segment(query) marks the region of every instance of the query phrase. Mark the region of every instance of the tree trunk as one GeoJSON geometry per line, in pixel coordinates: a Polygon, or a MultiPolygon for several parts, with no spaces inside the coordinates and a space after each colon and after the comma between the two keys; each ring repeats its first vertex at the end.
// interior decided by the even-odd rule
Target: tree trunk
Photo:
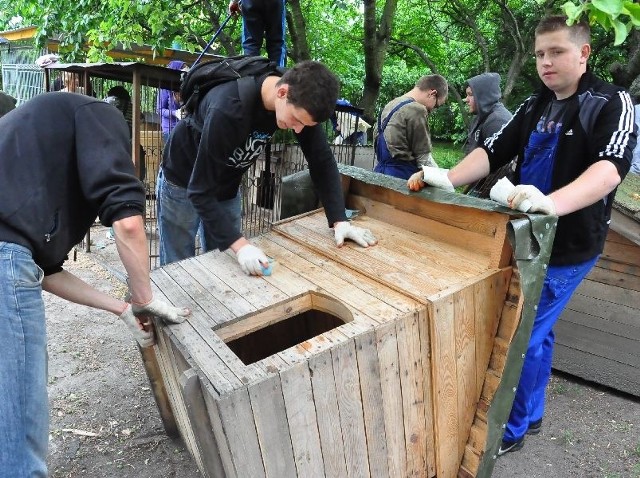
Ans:
{"type": "Polygon", "coordinates": [[[299,0],[287,0],[288,7],[286,16],[289,33],[291,40],[292,50],[289,55],[295,63],[302,61],[311,59],[309,48],[306,35],[306,23],[303,16],[299,0]]]}
{"type": "Polygon", "coordinates": [[[381,83],[383,65],[392,31],[394,18],[398,0],[386,0],[379,24],[376,23],[376,0],[364,0],[364,38],[365,72],[363,96],[359,106],[364,109],[364,117],[369,118],[375,118],[375,107],[379,94],[381,83]]]}

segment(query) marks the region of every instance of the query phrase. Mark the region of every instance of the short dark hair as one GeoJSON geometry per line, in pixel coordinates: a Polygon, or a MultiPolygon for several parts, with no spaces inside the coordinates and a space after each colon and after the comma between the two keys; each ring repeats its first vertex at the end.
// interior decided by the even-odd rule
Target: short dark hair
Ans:
{"type": "Polygon", "coordinates": [[[565,29],[568,30],[571,41],[578,45],[590,44],[591,34],[589,25],[586,21],[581,20],[570,25],[567,24],[568,17],[563,15],[552,15],[544,18],[540,21],[535,30],[535,35],[536,37],[542,34],[549,33],[565,29]]]}
{"type": "Polygon", "coordinates": [[[122,100],[125,101],[131,102],[131,98],[129,92],[121,85],[116,85],[109,89],[107,93],[107,96],[112,96],[122,100]]]}
{"type": "Polygon", "coordinates": [[[416,82],[415,86],[422,91],[425,91],[433,89],[436,90],[438,98],[445,98],[448,94],[448,85],[447,81],[443,76],[436,74],[428,75],[422,77],[416,82]]]}
{"type": "Polygon", "coordinates": [[[338,78],[322,63],[315,61],[302,61],[286,71],[277,84],[285,84],[289,85],[287,100],[295,107],[302,108],[309,113],[315,122],[322,122],[328,119],[334,111],[340,87],[338,78]]]}

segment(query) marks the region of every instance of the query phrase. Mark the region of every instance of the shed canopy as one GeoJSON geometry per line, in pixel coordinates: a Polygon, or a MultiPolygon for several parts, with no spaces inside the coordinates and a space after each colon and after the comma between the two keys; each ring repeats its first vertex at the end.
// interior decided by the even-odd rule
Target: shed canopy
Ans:
{"type": "Polygon", "coordinates": [[[112,80],[131,83],[133,81],[134,73],[139,73],[141,84],[149,84],[161,88],[175,90],[179,90],[181,72],[165,67],[158,66],[137,62],[90,63],[60,63],[56,62],[46,66],[45,70],[52,70],[68,72],[82,75],[86,73],[91,77],[95,77],[112,80]]]}

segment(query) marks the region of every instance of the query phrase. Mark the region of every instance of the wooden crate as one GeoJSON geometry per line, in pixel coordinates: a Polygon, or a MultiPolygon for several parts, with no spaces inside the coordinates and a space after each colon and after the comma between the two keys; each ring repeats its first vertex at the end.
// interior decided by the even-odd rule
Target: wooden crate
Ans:
{"type": "MultiPolygon", "coordinates": [[[[172,303],[192,306],[193,316],[183,324],[170,326],[157,325],[158,344],[154,349],[164,388],[153,388],[168,431],[176,426],[205,477],[417,477],[490,476],[503,424],[508,414],[530,328],[522,327],[523,307],[533,312],[534,301],[527,301],[529,286],[522,288],[521,273],[532,269],[515,258],[508,236],[513,215],[502,208],[471,198],[458,205],[456,195],[443,193],[444,202],[434,201],[430,192],[410,196],[403,192],[405,183],[347,169],[355,177],[343,176],[348,207],[362,211],[354,223],[372,230],[380,244],[366,249],[348,243],[338,250],[322,210],[287,219],[253,242],[277,261],[272,276],[247,278],[229,253],[210,252],[154,271],[151,277],[159,293],[172,303]]],[[[534,267],[542,271],[546,260],[544,252],[534,267]]]]}

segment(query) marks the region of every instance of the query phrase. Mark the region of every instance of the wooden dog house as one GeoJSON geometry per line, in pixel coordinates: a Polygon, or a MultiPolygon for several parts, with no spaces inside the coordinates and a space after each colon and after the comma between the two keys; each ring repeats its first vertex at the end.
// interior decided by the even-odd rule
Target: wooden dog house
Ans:
{"type": "Polygon", "coordinates": [[[166,266],[151,273],[158,294],[175,304],[191,306],[194,315],[179,326],[156,323],[157,346],[142,353],[167,432],[179,432],[205,477],[417,477],[490,476],[519,375],[555,230],[556,217],[517,214],[492,202],[427,188],[419,193],[408,193],[404,181],[351,167],[341,167],[347,207],[360,211],[354,223],[372,230],[380,244],[364,249],[350,243],[338,249],[321,209],[281,221],[268,233],[251,241],[277,261],[272,276],[245,277],[230,253],[211,252],[166,266]]]}

